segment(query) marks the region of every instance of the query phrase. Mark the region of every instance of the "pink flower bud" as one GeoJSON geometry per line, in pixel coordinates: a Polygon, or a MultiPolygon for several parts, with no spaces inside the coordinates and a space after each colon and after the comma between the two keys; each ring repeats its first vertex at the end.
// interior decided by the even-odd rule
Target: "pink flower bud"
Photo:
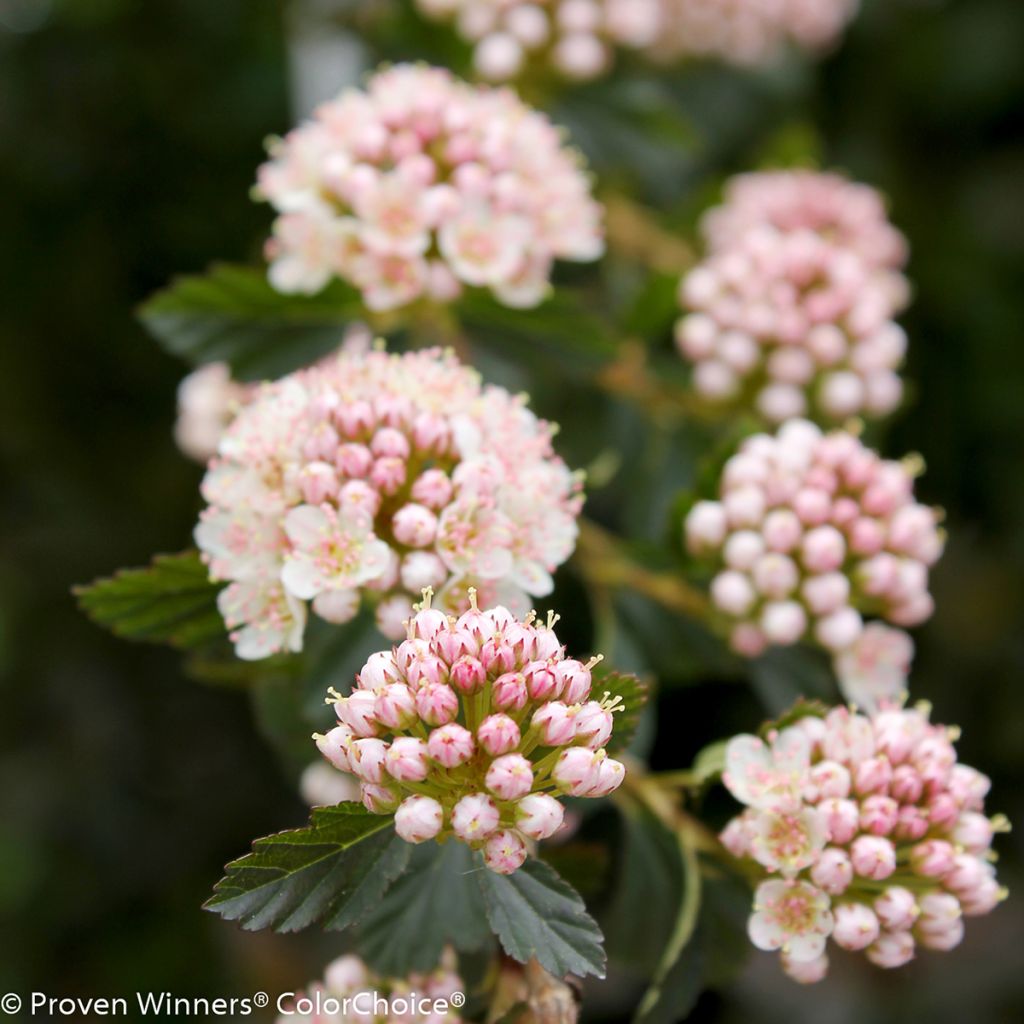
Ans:
{"type": "Polygon", "coordinates": [[[759,527],[765,512],[765,497],[761,489],[755,486],[749,485],[739,487],[725,494],[722,502],[729,525],[733,529],[745,527],[759,527]]]}
{"type": "Polygon", "coordinates": [[[765,550],[765,544],[761,534],[747,530],[741,530],[729,535],[723,549],[723,558],[726,565],[731,568],[743,572],[749,571],[765,550]]]}
{"type": "Polygon", "coordinates": [[[367,447],[361,444],[347,443],[339,446],[335,456],[335,465],[338,471],[349,479],[361,479],[367,476],[373,464],[373,456],[367,447]]]}
{"type": "Polygon", "coordinates": [[[929,821],[932,827],[944,831],[948,831],[953,827],[959,816],[960,810],[954,798],[948,792],[938,792],[928,801],[927,808],[929,821]]]}
{"type": "Polygon", "coordinates": [[[531,726],[538,731],[541,743],[547,746],[562,746],[572,742],[576,734],[576,726],[575,717],[567,705],[560,701],[552,701],[543,705],[535,711],[531,721],[531,726]]]}
{"type": "Polygon", "coordinates": [[[842,845],[851,841],[856,834],[859,826],[859,809],[856,803],[847,799],[830,798],[822,801],[818,806],[819,811],[823,814],[830,841],[842,845]]]}
{"type": "Polygon", "coordinates": [[[492,699],[495,706],[501,710],[520,710],[526,705],[528,697],[526,682],[522,673],[516,672],[507,672],[496,679],[492,685],[492,699]]]}
{"type": "Polygon", "coordinates": [[[439,833],[443,825],[443,809],[439,802],[429,797],[421,795],[413,795],[405,799],[399,806],[395,813],[395,829],[398,835],[407,842],[416,844],[435,838],[439,833]]]}
{"type": "Polygon", "coordinates": [[[436,534],[438,524],[437,517],[425,506],[410,502],[398,510],[392,518],[392,529],[396,540],[401,544],[416,548],[422,548],[432,543],[436,534]]]}
{"type": "Polygon", "coordinates": [[[589,796],[589,790],[597,783],[600,761],[596,752],[580,747],[572,747],[562,752],[557,761],[552,773],[554,780],[572,796],[589,796]]]}
{"type": "Polygon", "coordinates": [[[476,793],[462,797],[456,804],[452,812],[451,823],[454,833],[469,844],[485,839],[497,829],[500,816],[498,808],[491,797],[481,793],[476,793]]]}
{"type": "Polygon", "coordinates": [[[459,699],[455,692],[448,686],[442,683],[427,683],[415,693],[415,709],[421,719],[430,726],[442,726],[454,721],[459,712],[459,699]]]}
{"type": "Polygon", "coordinates": [[[946,922],[941,925],[927,926],[920,924],[914,929],[914,934],[919,944],[925,948],[940,951],[950,951],[960,944],[964,937],[965,929],[963,920],[959,917],[954,920],[946,922]]]}
{"type": "Polygon", "coordinates": [[[399,803],[399,795],[394,792],[389,785],[360,782],[360,800],[369,812],[377,814],[388,814],[393,812],[399,803]]]}
{"type": "Polygon", "coordinates": [[[610,738],[613,730],[613,718],[612,713],[606,710],[597,701],[590,701],[580,707],[575,716],[575,741],[595,750],[604,747],[610,738]]]}
{"type": "MultiPolygon", "coordinates": [[[[625,766],[617,760],[609,757],[603,757],[598,764],[597,778],[584,795],[593,798],[606,797],[619,788],[625,776],[625,766]]],[[[603,754],[603,750],[597,753],[603,754]]]]}
{"type": "Polygon", "coordinates": [[[716,607],[727,614],[738,617],[745,615],[753,606],[757,598],[754,588],[748,576],[736,570],[727,570],[717,574],[712,581],[710,591],[712,600],[716,607]]]}
{"type": "Polygon", "coordinates": [[[552,699],[556,694],[560,686],[559,680],[547,662],[536,661],[529,664],[524,671],[528,694],[532,700],[546,701],[552,699]]]}
{"type": "Polygon", "coordinates": [[[849,598],[850,586],[848,578],[841,573],[832,572],[808,577],[801,586],[801,593],[811,612],[817,616],[828,615],[842,608],[849,598]]]}
{"type": "Polygon", "coordinates": [[[388,746],[383,740],[371,738],[354,739],[350,744],[349,753],[351,764],[351,769],[362,781],[380,784],[383,780],[383,772],[388,746]]]}
{"type": "Polygon", "coordinates": [[[375,717],[376,696],[373,692],[359,689],[353,691],[351,695],[339,699],[335,704],[335,710],[339,721],[348,726],[357,737],[369,737],[377,735],[379,727],[375,717]]]}
{"type": "Polygon", "coordinates": [[[797,515],[789,509],[776,509],[766,516],[762,530],[762,534],[768,548],[773,551],[783,553],[789,553],[799,544],[803,534],[803,525],[797,515]]]}
{"type": "Polygon", "coordinates": [[[875,794],[866,798],[861,804],[860,825],[863,830],[874,835],[883,836],[891,834],[896,827],[900,808],[896,801],[886,795],[875,794]]]}
{"type": "Polygon", "coordinates": [[[487,867],[498,874],[510,874],[517,870],[525,861],[527,856],[527,848],[523,837],[515,830],[504,829],[495,833],[488,838],[484,846],[484,860],[487,867]]]}
{"type": "Polygon", "coordinates": [[[428,737],[427,746],[429,756],[443,767],[453,768],[468,761],[474,754],[474,740],[472,734],[464,727],[454,722],[433,730],[428,737]]]}
{"type": "Polygon", "coordinates": [[[760,619],[760,626],[769,642],[780,645],[789,645],[797,642],[803,635],[807,626],[806,614],[802,606],[794,601],[773,601],[765,604],[760,619]]]}
{"type": "Polygon", "coordinates": [[[1000,887],[994,875],[988,875],[980,881],[976,887],[960,892],[961,907],[964,914],[968,916],[977,916],[989,913],[993,909],[1007,896],[1006,891],[1000,887]]]}
{"type": "Polygon", "coordinates": [[[434,454],[439,454],[447,448],[450,433],[448,425],[444,417],[433,413],[423,412],[416,419],[413,425],[412,440],[418,451],[434,454]]]}
{"type": "Polygon", "coordinates": [[[873,903],[874,910],[882,926],[889,931],[909,931],[916,920],[919,912],[915,895],[908,889],[898,886],[889,886],[873,903]]]}
{"type": "Polygon", "coordinates": [[[385,427],[376,432],[370,442],[370,449],[375,457],[392,457],[403,460],[409,459],[410,447],[407,439],[403,433],[391,427],[385,427]]]}
{"type": "Polygon", "coordinates": [[[400,731],[409,727],[417,718],[416,702],[411,690],[404,683],[394,683],[382,688],[377,694],[374,713],[377,721],[390,729],[400,731]]]}
{"type": "Polygon", "coordinates": [[[824,760],[819,762],[810,769],[810,785],[806,796],[813,801],[830,798],[844,798],[849,795],[851,784],[850,774],[845,766],[835,761],[824,760]]]}
{"type": "Polygon", "coordinates": [[[811,573],[823,573],[837,570],[842,566],[846,553],[846,545],[841,533],[832,526],[819,526],[808,532],[804,537],[801,546],[801,556],[805,568],[811,573]]]}
{"type": "Polygon", "coordinates": [[[829,847],[822,851],[816,863],[812,865],[810,873],[812,881],[820,888],[831,895],[838,895],[846,891],[853,879],[853,868],[849,857],[845,850],[834,847],[829,847]]]}
{"type": "Polygon", "coordinates": [[[966,811],[961,814],[957,820],[953,829],[952,836],[954,842],[962,846],[971,854],[984,854],[991,845],[994,833],[991,820],[983,815],[976,812],[966,811]]]}
{"type": "Polygon", "coordinates": [[[927,878],[941,878],[949,873],[954,867],[955,848],[950,843],[944,840],[933,839],[919,843],[911,850],[911,865],[915,873],[927,878]]]}
{"type": "Polygon", "coordinates": [[[854,790],[861,795],[886,793],[893,776],[893,770],[887,758],[883,756],[877,756],[860,762],[855,768],[854,777],[854,790]]]}
{"type": "Polygon", "coordinates": [[[320,752],[333,766],[341,771],[348,772],[352,771],[348,749],[353,737],[353,731],[346,725],[340,725],[330,730],[326,735],[317,735],[315,739],[316,745],[320,752]]]}
{"type": "Polygon", "coordinates": [[[399,737],[394,740],[386,753],[385,766],[389,774],[398,781],[411,782],[422,782],[428,774],[427,743],[420,739],[412,737],[399,737]]]}
{"type": "Polygon", "coordinates": [[[900,967],[914,959],[915,945],[913,936],[907,931],[883,931],[879,937],[866,951],[867,958],[878,967],[891,969],[900,967]]]}
{"type": "Polygon", "coordinates": [[[458,691],[466,696],[471,696],[479,692],[483,687],[486,680],[486,672],[481,662],[475,657],[468,655],[461,656],[452,664],[450,676],[451,685],[458,691]]]}
{"type": "Polygon", "coordinates": [[[551,795],[535,793],[523,797],[516,806],[516,824],[519,831],[529,838],[536,840],[548,839],[561,827],[564,817],[563,805],[551,795]]]}
{"type": "Polygon", "coordinates": [[[875,942],[880,932],[879,920],[873,911],[862,903],[841,903],[833,907],[834,923],[832,938],[842,948],[852,951],[861,950],[875,942]]]}
{"type": "Polygon", "coordinates": [[[489,639],[483,645],[480,652],[480,660],[488,674],[502,674],[510,672],[515,667],[515,656],[510,644],[501,639],[489,639]]]}
{"type": "MultiPolygon", "coordinates": [[[[430,608],[423,608],[412,617],[410,624],[413,636],[419,639],[430,641],[435,640],[440,633],[448,631],[449,625],[447,616],[440,609],[430,608]]],[[[431,647],[431,654],[436,656],[436,649],[431,647]]]]}
{"type": "Polygon", "coordinates": [[[924,787],[923,781],[920,776],[912,766],[903,764],[896,767],[893,771],[889,789],[890,794],[901,803],[908,804],[915,804],[921,797],[924,787]]]}
{"type": "Polygon", "coordinates": [[[906,804],[900,807],[897,824],[894,830],[895,837],[902,841],[916,841],[924,837],[928,831],[929,824],[926,812],[918,806],[906,804]]]}
{"type": "Polygon", "coordinates": [[[369,480],[373,487],[385,495],[394,495],[406,481],[406,462],[398,457],[384,457],[376,459],[369,474],[369,480]]]}
{"type": "Polygon", "coordinates": [[[357,400],[340,406],[335,416],[342,431],[346,436],[351,438],[370,433],[377,419],[369,402],[362,400],[357,400]]]}
{"type": "Polygon", "coordinates": [[[688,546],[695,553],[716,549],[721,545],[726,535],[727,525],[725,512],[720,502],[700,501],[692,507],[686,518],[685,529],[688,546]]]}
{"type": "Polygon", "coordinates": [[[485,778],[485,785],[494,795],[503,800],[517,800],[531,791],[533,784],[533,769],[530,761],[520,754],[512,753],[497,757],[488,768],[485,778]]]}
{"type": "Polygon", "coordinates": [[[810,961],[795,960],[784,952],[780,952],[780,961],[785,974],[798,984],[814,984],[820,982],[827,976],[829,965],[829,959],[824,953],[810,961]]]}
{"type": "Polygon", "coordinates": [[[795,563],[785,555],[775,552],[771,552],[760,557],[754,565],[752,571],[754,583],[760,593],[769,598],[780,599],[788,596],[795,590],[799,581],[799,571],[795,563]]]}
{"type": "Polygon", "coordinates": [[[477,729],[477,740],[486,753],[492,756],[499,756],[514,750],[519,744],[521,740],[521,735],[519,727],[515,721],[506,715],[499,713],[486,717],[477,729]]]}
{"type": "Polygon", "coordinates": [[[990,780],[980,772],[969,766],[961,764],[955,764],[951,770],[948,782],[948,789],[962,808],[969,810],[982,810],[985,797],[991,786],[990,780]]]}
{"type": "Polygon", "coordinates": [[[474,657],[479,649],[479,643],[473,635],[466,631],[457,628],[443,631],[434,638],[433,648],[448,664],[454,664],[459,658],[469,655],[474,657]]]}
{"type": "Polygon", "coordinates": [[[428,469],[417,478],[412,486],[410,494],[414,501],[433,510],[438,510],[444,507],[450,502],[453,489],[449,477],[440,469],[428,469]]]}
{"type": "Polygon", "coordinates": [[[851,607],[843,607],[819,620],[815,628],[815,637],[822,646],[833,652],[839,652],[851,646],[858,639],[863,627],[863,623],[860,614],[851,607]]]}
{"type": "Polygon", "coordinates": [[[854,840],[850,847],[851,860],[855,873],[861,877],[876,880],[881,880],[892,875],[896,868],[896,851],[891,841],[881,836],[861,835],[854,840]]]}
{"type": "Polygon", "coordinates": [[[325,462],[315,461],[306,465],[300,473],[299,484],[304,500],[311,505],[319,505],[338,493],[338,483],[334,468],[325,462]]]}
{"type": "Polygon", "coordinates": [[[382,651],[371,655],[357,676],[357,685],[361,688],[369,690],[377,690],[383,687],[400,681],[399,671],[390,651],[382,651]]]}

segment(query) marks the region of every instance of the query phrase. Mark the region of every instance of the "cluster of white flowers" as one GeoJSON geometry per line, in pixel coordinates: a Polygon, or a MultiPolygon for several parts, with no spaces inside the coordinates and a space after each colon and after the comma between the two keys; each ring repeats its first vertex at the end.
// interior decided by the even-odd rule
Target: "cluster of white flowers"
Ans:
{"type": "Polygon", "coordinates": [[[390,637],[401,636],[415,597],[427,586],[439,588],[439,602],[454,611],[468,607],[467,588],[475,585],[489,604],[502,601],[525,613],[531,596],[544,596],[553,588],[551,573],[574,549],[582,483],[552,451],[552,427],[536,418],[519,398],[498,387],[483,387],[478,375],[447,353],[431,350],[402,355],[345,353],[261,388],[240,411],[223,435],[201,488],[208,504],[194,535],[214,578],[231,582],[221,593],[220,606],[241,658],[262,658],[281,650],[301,650],[308,601],[317,615],[336,624],[352,619],[364,598],[375,607],[379,628],[390,637]]]}
{"type": "Polygon", "coordinates": [[[350,89],[318,108],[313,118],[270,146],[271,160],[260,168],[256,192],[279,211],[267,249],[272,284],[281,291],[316,293],[337,276],[357,286],[369,310],[391,310],[424,298],[441,303],[456,299],[465,286],[487,288],[504,304],[517,307],[535,306],[547,296],[553,260],[591,261],[603,254],[601,215],[577,153],[563,145],[562,133],[543,115],[526,107],[511,90],[476,87],[457,80],[444,68],[400,64],[372,75],[365,91],[350,89]]]}

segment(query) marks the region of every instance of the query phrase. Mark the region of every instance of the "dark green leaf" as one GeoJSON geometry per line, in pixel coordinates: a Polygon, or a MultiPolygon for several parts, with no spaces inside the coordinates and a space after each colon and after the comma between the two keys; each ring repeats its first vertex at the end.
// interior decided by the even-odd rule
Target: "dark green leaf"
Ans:
{"type": "Polygon", "coordinates": [[[578,374],[596,367],[616,356],[618,347],[601,319],[588,310],[577,295],[567,288],[560,288],[541,305],[533,309],[513,309],[502,305],[482,291],[469,292],[459,303],[457,311],[461,324],[474,343],[522,358],[524,351],[556,360],[569,372],[578,374]]]}
{"type": "Polygon", "coordinates": [[[833,673],[824,652],[804,647],[772,647],[761,656],[749,662],[750,679],[754,690],[769,715],[778,716],[802,698],[824,700],[833,700],[836,686],[833,673]]]}
{"type": "Polygon", "coordinates": [[[166,643],[183,648],[196,648],[224,637],[225,629],[216,604],[220,586],[210,581],[208,570],[194,550],[174,555],[157,555],[149,567],[119,571],[113,577],[97,580],[92,584],[76,587],[74,592],[83,611],[96,623],[127,639],[166,643]]]}
{"type": "Polygon", "coordinates": [[[334,807],[314,808],[309,826],[255,840],[251,853],[227,865],[227,872],[204,907],[251,930],[272,927],[278,931],[296,931],[322,919],[326,928],[340,930],[352,925],[377,903],[389,883],[402,872],[408,861],[410,846],[394,834],[392,817],[371,814],[358,803],[345,803],[334,807]]]}
{"type": "Polygon", "coordinates": [[[316,296],[284,295],[271,287],[262,269],[219,264],[212,267],[206,274],[180,277],[145,302],[138,313],[143,323],[165,349],[195,365],[220,360],[228,362],[239,379],[270,379],[305,366],[339,346],[345,326],[365,315],[356,291],[336,280],[316,296]]]}
{"type": "Polygon", "coordinates": [[[678,844],[672,834],[658,819],[642,806],[623,800],[616,802],[622,812],[622,837],[616,886],[608,909],[602,919],[610,957],[652,975],[669,940],[682,898],[683,884],[683,866],[678,844]]]}
{"type": "Polygon", "coordinates": [[[581,898],[550,866],[536,859],[530,859],[515,873],[505,876],[483,869],[476,875],[486,906],[487,919],[506,953],[523,964],[535,957],[545,970],[557,978],[567,974],[604,976],[605,962],[601,931],[587,912],[581,898]]]}
{"type": "Polygon", "coordinates": [[[411,972],[431,970],[436,966],[447,944],[465,951],[478,950],[490,940],[486,922],[483,898],[474,876],[491,873],[483,866],[479,856],[461,842],[452,841],[445,844],[427,843],[413,849],[409,869],[391,887],[360,926],[359,953],[379,972],[393,976],[403,976],[411,972]]]}
{"type": "Polygon", "coordinates": [[[635,734],[641,714],[649,700],[649,685],[634,675],[616,672],[601,661],[592,671],[592,698],[599,701],[605,698],[620,698],[619,709],[614,715],[614,731],[607,748],[614,753],[629,746],[635,734]]]}

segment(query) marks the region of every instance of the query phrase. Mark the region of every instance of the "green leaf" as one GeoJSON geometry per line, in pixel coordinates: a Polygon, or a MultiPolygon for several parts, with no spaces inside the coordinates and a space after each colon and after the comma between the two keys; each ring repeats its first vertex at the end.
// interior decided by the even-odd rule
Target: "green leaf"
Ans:
{"type": "Polygon", "coordinates": [[[208,570],[194,550],[174,555],[157,555],[149,567],[119,571],[112,577],[74,588],[80,607],[96,623],[127,639],[167,643],[180,648],[197,648],[223,638],[226,631],[216,603],[220,586],[210,581],[208,570]]]}
{"type": "Polygon", "coordinates": [[[252,852],[227,865],[227,875],[215,886],[215,893],[204,907],[253,931],[271,926],[278,931],[296,931],[322,919],[328,929],[341,930],[355,923],[379,900],[389,883],[401,873],[408,861],[410,846],[393,833],[393,818],[369,813],[360,803],[343,803],[334,807],[314,808],[308,827],[276,834],[254,841],[252,852]]]}
{"type": "Polygon", "coordinates": [[[557,360],[568,373],[578,375],[593,369],[617,356],[617,346],[602,320],[585,307],[579,296],[567,288],[559,288],[541,305],[532,309],[513,309],[502,305],[485,292],[478,290],[468,291],[458,304],[457,313],[460,323],[473,342],[522,359],[525,354],[544,357],[548,368],[552,359],[557,360]]]}
{"type": "Polygon", "coordinates": [[[728,741],[722,740],[705,746],[696,756],[691,771],[694,786],[700,787],[717,779],[725,769],[725,757],[728,741]]]}
{"type": "Polygon", "coordinates": [[[483,898],[474,877],[479,873],[490,874],[477,855],[461,842],[450,841],[442,845],[431,842],[413,848],[409,869],[391,887],[359,928],[359,953],[378,971],[389,976],[404,976],[411,972],[432,970],[440,960],[444,947],[450,944],[462,951],[475,951],[488,943],[491,935],[486,925],[483,898]]]}
{"type": "Polygon", "coordinates": [[[749,661],[749,671],[752,687],[769,715],[777,717],[800,700],[833,701],[836,687],[834,675],[825,652],[799,646],[770,648],[763,655],[749,661]]]}
{"type": "Polygon", "coordinates": [[[701,982],[698,945],[694,940],[700,915],[702,891],[701,872],[693,837],[684,826],[675,833],[683,874],[683,889],[673,930],[651,984],[643,998],[635,1018],[638,1024],[670,1024],[685,1017],[699,994],[701,982]]]}
{"type": "Polygon", "coordinates": [[[487,918],[505,953],[523,964],[535,957],[545,970],[556,977],[571,973],[582,977],[591,974],[604,978],[606,959],[602,945],[603,937],[599,927],[587,912],[581,898],[550,866],[536,859],[530,859],[517,871],[507,877],[484,869],[476,875],[486,904],[487,918]]]}
{"type": "Polygon", "coordinates": [[[634,801],[621,798],[615,804],[622,812],[622,837],[615,888],[602,922],[606,934],[609,956],[615,960],[642,970],[648,975],[653,974],[672,933],[683,890],[683,864],[675,837],[650,811],[634,801]]]}
{"type": "Polygon", "coordinates": [[[316,296],[279,294],[269,283],[262,269],[217,264],[205,274],[179,277],[144,303],[138,312],[142,322],[165,349],[195,365],[220,360],[227,361],[238,379],[270,379],[307,365],[339,346],[345,326],[365,315],[358,293],[348,285],[335,280],[316,296]]]}
{"type": "Polygon", "coordinates": [[[610,698],[620,697],[620,710],[614,713],[614,731],[607,748],[613,752],[627,748],[634,737],[642,712],[649,700],[649,685],[635,675],[616,672],[601,661],[592,671],[592,698],[602,701],[606,696],[610,698]]]}

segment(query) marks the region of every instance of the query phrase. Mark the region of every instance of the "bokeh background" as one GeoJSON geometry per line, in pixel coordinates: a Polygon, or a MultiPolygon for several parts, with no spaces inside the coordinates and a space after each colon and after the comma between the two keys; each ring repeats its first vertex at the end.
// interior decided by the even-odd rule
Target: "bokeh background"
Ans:
{"type": "MultiPolygon", "coordinates": [[[[317,18],[266,0],[0,0],[0,482],[0,990],[88,996],[151,990],[209,996],[285,990],[317,975],[334,947],[321,937],[248,935],[197,909],[226,860],[243,852],[253,837],[304,821],[304,808],[260,736],[244,695],[187,681],[176,653],[118,642],[83,619],[70,594],[71,585],[185,546],[197,508],[198,469],[179,456],[171,439],[175,389],[184,368],[159,350],[133,318],[133,307],[175,273],[200,270],[214,259],[256,260],[269,217],[246,197],[264,140],[331,85],[344,51],[321,45],[317,18]]],[[[920,450],[929,465],[921,492],[947,509],[951,543],[934,576],[938,614],[919,634],[915,688],[934,702],[938,719],[962,725],[961,756],[993,775],[992,805],[1024,824],[1024,147],[1024,7],[1019,0],[873,0],[833,57],[792,71],[771,89],[771,111],[786,141],[811,124],[821,136],[822,159],[887,192],[895,221],[911,238],[915,301],[908,315],[912,400],[887,432],[886,453],[920,450]]],[[[927,956],[907,970],[883,975],[841,965],[828,984],[809,991],[784,982],[770,957],[756,957],[730,990],[703,996],[692,1019],[709,1021],[1010,1022],[1024,1017],[1024,925],[1018,897],[971,927],[957,955],[927,956]]],[[[663,193],[687,204],[689,183],[744,167],[758,155],[743,86],[736,91],[693,88],[689,141],[672,140],[663,193]]],[[[755,723],[756,704],[736,695],[724,720],[717,688],[698,684],[669,694],[662,715],[678,716],[686,744],[755,723]]],[[[1020,832],[999,842],[1007,884],[1023,890],[1020,832]]],[[[539,391],[540,413],[556,420],[568,415],[555,389],[539,391]]],[[[614,1019],[621,1009],[597,990],[589,1003],[594,1015],[614,1019]]]]}

